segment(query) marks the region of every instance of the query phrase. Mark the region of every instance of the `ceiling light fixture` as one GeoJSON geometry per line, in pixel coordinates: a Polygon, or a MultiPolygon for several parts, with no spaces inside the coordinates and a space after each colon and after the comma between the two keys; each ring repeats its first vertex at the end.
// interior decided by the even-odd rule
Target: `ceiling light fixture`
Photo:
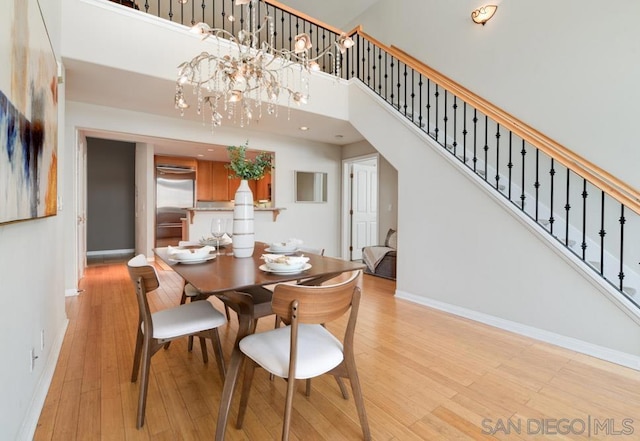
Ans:
{"type": "Polygon", "coordinates": [[[495,13],[497,9],[497,5],[485,5],[471,12],[471,18],[475,23],[485,25],[488,20],[492,18],[495,13]]]}
{"type": "Polygon", "coordinates": [[[277,105],[283,92],[287,94],[287,105],[308,103],[309,95],[309,72],[320,70],[318,60],[326,56],[334,58],[333,73],[340,77],[340,55],[355,44],[345,33],[314,57],[309,56],[313,45],[310,36],[305,33],[294,36],[293,50],[278,49],[274,46],[275,38],[275,25],[273,17],[266,16],[258,27],[256,18],[257,0],[236,0],[235,5],[244,6],[244,27],[235,35],[223,29],[213,28],[204,23],[198,23],[190,30],[202,35],[204,39],[213,36],[218,44],[217,51],[212,54],[203,52],[192,59],[179,65],[175,97],[175,107],[182,113],[189,107],[184,90],[186,85],[191,85],[196,96],[198,114],[203,113],[203,106],[211,112],[212,129],[221,125],[224,118],[239,121],[241,127],[262,117],[262,104],[266,102],[266,113],[277,116],[277,105]],[[267,33],[267,38],[259,38],[262,32],[267,33]]]}

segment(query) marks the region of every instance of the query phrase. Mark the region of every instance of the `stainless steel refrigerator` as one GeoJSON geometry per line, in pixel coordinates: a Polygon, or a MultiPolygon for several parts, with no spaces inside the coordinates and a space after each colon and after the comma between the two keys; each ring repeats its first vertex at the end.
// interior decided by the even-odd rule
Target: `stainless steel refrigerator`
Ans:
{"type": "Polygon", "coordinates": [[[158,165],[156,171],[156,246],[177,245],[182,238],[182,219],[187,217],[186,209],[194,207],[196,169],[187,167],[165,166],[158,165]]]}

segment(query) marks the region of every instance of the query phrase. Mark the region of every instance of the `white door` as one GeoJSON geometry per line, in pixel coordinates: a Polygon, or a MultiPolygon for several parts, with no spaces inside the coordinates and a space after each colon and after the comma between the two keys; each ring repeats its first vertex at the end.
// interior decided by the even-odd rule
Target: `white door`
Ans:
{"type": "Polygon", "coordinates": [[[377,185],[378,181],[376,165],[363,164],[353,163],[351,169],[351,260],[358,260],[362,259],[362,248],[366,246],[378,245],[377,206],[378,195],[377,192],[377,185]]]}
{"type": "Polygon", "coordinates": [[[86,198],[87,184],[86,180],[87,152],[86,146],[84,141],[80,141],[77,151],[77,225],[76,233],[77,233],[77,279],[78,283],[84,275],[84,271],[86,267],[86,198]]]}

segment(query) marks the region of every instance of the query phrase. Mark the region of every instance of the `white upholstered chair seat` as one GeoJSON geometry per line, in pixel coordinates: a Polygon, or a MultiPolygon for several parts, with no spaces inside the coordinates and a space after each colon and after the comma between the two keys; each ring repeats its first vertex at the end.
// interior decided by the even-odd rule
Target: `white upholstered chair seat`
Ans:
{"type": "MultiPolygon", "coordinates": [[[[342,343],[321,325],[300,324],[298,332],[298,350],[295,379],[304,379],[316,377],[329,371],[339,365],[344,360],[342,343]]],[[[288,378],[290,351],[291,326],[287,326],[265,332],[250,335],[241,340],[240,347],[241,351],[270,373],[282,378],[288,378]]]]}
{"type": "Polygon", "coordinates": [[[205,300],[201,300],[160,311],[152,314],[153,330],[153,338],[160,339],[166,339],[184,335],[189,335],[204,329],[211,329],[216,328],[226,323],[226,317],[220,312],[209,302],[205,300]]]}

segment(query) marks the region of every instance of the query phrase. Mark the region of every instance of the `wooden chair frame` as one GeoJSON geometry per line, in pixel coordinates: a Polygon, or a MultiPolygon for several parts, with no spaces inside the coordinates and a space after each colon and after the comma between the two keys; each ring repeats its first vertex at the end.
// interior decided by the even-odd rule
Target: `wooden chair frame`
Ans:
{"type": "Polygon", "coordinates": [[[200,336],[203,360],[207,364],[208,358],[205,338],[211,339],[217,361],[217,365],[221,378],[224,383],[225,375],[225,367],[221,344],[217,328],[208,329],[192,334],[179,335],[166,339],[153,338],[153,321],[147,297],[148,293],[158,288],[159,284],[156,272],[151,265],[136,267],[128,265],[129,275],[134,282],[139,312],[136,341],[131,379],[131,382],[136,383],[139,372],[142,376],[139,395],[136,427],[141,428],[144,423],[151,357],[170,342],[176,339],[188,336],[200,336]]]}
{"type": "MultiPolygon", "coordinates": [[[[353,343],[361,293],[359,283],[361,272],[357,271],[346,281],[335,285],[323,286],[313,286],[278,284],[274,291],[272,303],[273,312],[286,324],[291,325],[290,348],[290,361],[288,373],[282,440],[288,440],[291,419],[293,398],[295,390],[295,376],[298,347],[298,328],[301,323],[322,325],[337,319],[350,310],[349,318],[342,341],[344,358],[342,362],[327,373],[339,379],[346,378],[350,381],[356,407],[365,440],[370,440],[371,438],[363,397],[355,362],[353,343]]],[[[255,368],[260,366],[248,356],[247,360],[236,427],[240,429],[243,423],[255,368]]],[[[348,398],[343,383],[338,381],[344,398],[348,398]]]]}

